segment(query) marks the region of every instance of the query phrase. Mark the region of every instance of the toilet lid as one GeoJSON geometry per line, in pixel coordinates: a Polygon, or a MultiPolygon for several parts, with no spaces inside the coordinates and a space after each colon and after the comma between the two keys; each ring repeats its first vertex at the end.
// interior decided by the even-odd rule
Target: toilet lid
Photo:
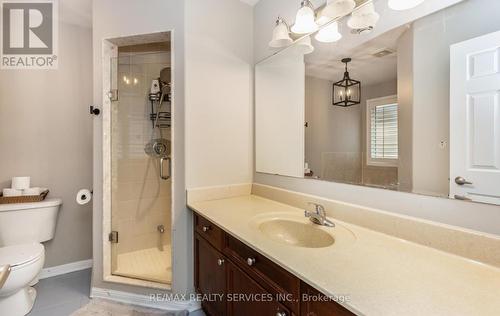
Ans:
{"type": "Polygon", "coordinates": [[[0,266],[8,264],[12,266],[16,266],[24,264],[37,259],[41,257],[44,251],[43,245],[39,243],[34,243],[32,244],[27,244],[8,246],[4,247],[0,247],[0,266]]]}

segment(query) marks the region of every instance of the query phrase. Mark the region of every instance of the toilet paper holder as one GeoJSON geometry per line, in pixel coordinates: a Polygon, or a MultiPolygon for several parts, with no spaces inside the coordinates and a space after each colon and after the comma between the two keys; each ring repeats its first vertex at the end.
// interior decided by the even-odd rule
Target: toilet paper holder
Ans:
{"type": "Polygon", "coordinates": [[[76,202],[81,205],[84,205],[91,201],[93,194],[93,190],[84,189],[80,189],[82,190],[79,190],[76,196],[76,202]]]}

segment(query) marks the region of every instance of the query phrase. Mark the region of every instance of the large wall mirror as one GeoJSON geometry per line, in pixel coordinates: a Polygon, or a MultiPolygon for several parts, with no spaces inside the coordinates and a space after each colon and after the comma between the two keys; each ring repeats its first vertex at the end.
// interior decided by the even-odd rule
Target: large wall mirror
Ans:
{"type": "Polygon", "coordinates": [[[484,0],[428,0],[409,10],[400,11],[389,8],[387,0],[357,1],[358,9],[370,4],[368,9],[378,13],[379,19],[369,28],[353,28],[352,14],[328,21],[318,32],[299,37],[292,35],[294,43],[257,64],[255,70],[256,134],[256,168],[257,172],[346,183],[500,205],[500,1],[484,0]]]}

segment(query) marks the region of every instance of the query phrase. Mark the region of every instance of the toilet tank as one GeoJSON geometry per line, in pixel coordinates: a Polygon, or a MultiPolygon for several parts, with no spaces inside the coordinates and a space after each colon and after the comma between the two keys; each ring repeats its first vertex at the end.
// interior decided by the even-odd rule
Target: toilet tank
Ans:
{"type": "Polygon", "coordinates": [[[8,204],[0,204],[0,247],[26,243],[50,241],[54,236],[59,209],[62,204],[62,200],[57,198],[51,198],[40,202],[8,204]]]}

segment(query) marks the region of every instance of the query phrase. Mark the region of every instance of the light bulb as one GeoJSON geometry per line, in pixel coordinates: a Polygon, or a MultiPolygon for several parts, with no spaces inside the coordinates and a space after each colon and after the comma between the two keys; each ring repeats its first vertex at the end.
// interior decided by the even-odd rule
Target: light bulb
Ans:
{"type": "Polygon", "coordinates": [[[347,23],[350,28],[355,29],[362,29],[372,27],[374,27],[379,20],[380,16],[375,10],[374,4],[370,1],[353,12],[347,23]]]}
{"type": "Polygon", "coordinates": [[[332,22],[331,24],[327,26],[322,29],[316,34],[315,39],[319,41],[319,42],[330,43],[335,42],[341,39],[342,35],[339,31],[339,27],[338,22],[332,22]]]}
{"type": "Polygon", "coordinates": [[[315,13],[309,0],[304,0],[301,4],[301,8],[297,11],[295,23],[291,29],[292,32],[298,34],[306,34],[314,32],[318,30],[318,26],[315,20],[315,13]]]}
{"type": "Polygon", "coordinates": [[[410,9],[411,9],[419,5],[425,1],[426,0],[388,0],[388,5],[391,9],[399,11],[410,9]]]}
{"type": "Polygon", "coordinates": [[[328,0],[325,7],[324,8],[321,13],[321,16],[328,17],[328,18],[333,19],[344,16],[352,12],[356,5],[356,2],[353,0],[328,0]]]}

